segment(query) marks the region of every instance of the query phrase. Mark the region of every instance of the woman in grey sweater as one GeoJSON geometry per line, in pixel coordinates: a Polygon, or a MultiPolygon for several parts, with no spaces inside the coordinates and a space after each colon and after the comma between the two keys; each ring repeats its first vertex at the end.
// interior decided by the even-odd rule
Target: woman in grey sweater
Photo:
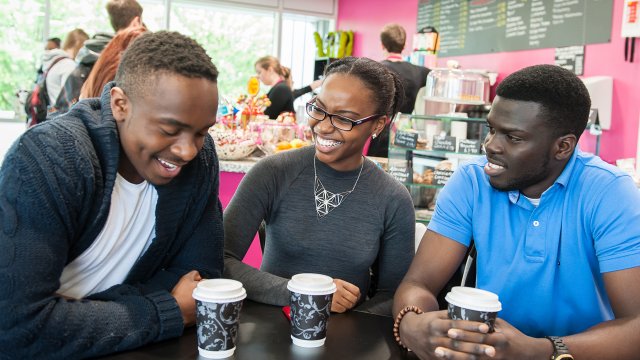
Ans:
{"type": "Polygon", "coordinates": [[[241,281],[247,290],[249,299],[275,305],[286,305],[290,301],[286,283],[295,273],[308,272],[321,273],[333,277],[338,289],[333,298],[332,311],[343,312],[357,306],[363,310],[390,315],[393,294],[408,268],[414,253],[415,217],[411,198],[406,188],[361,154],[368,137],[376,137],[402,102],[403,92],[401,83],[397,76],[375,61],[365,58],[344,58],[333,63],[327,68],[321,93],[307,104],[306,109],[316,145],[269,156],[256,164],[244,178],[224,214],[225,246],[225,276],[241,281]],[[266,225],[266,238],[261,269],[256,269],[241,262],[263,220],[266,225]]]}

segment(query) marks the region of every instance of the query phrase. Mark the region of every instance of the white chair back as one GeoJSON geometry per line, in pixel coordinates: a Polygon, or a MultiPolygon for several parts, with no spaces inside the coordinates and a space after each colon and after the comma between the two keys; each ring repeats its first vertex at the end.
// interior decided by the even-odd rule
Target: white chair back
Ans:
{"type": "Polygon", "coordinates": [[[427,226],[425,224],[418,222],[416,222],[415,229],[415,250],[416,252],[418,248],[423,237],[427,230],[427,226]]]}

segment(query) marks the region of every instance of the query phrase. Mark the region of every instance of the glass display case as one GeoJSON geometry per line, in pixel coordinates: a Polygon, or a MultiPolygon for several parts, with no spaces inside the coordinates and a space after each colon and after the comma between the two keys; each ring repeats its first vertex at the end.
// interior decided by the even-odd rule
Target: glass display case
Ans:
{"type": "Polygon", "coordinates": [[[411,194],[416,212],[416,221],[427,223],[431,218],[438,193],[461,163],[470,159],[483,155],[482,143],[488,131],[485,118],[468,118],[464,117],[398,114],[394,119],[390,128],[389,151],[387,171],[406,186],[411,194]]]}

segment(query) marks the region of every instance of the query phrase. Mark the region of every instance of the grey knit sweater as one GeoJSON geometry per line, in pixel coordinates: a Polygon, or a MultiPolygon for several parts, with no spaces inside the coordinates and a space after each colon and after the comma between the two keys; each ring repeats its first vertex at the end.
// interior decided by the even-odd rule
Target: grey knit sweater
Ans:
{"type": "Polygon", "coordinates": [[[84,358],[128,349],[183,334],[183,324],[180,309],[170,292],[183,274],[196,268],[203,277],[221,277],[223,234],[220,204],[218,200],[218,164],[212,140],[208,136],[202,151],[169,184],[156,187],[158,198],[156,210],[156,237],[148,249],[133,266],[124,283],[81,300],[67,300],[55,295],[63,268],[90,246],[104,226],[108,215],[120,152],[118,133],[110,108],[109,87],[100,99],[88,99],[76,104],[69,113],[28,130],[10,149],[0,171],[0,359],[40,358],[53,359],[84,358]]]}
{"type": "MultiPolygon", "coordinates": [[[[314,198],[314,147],[307,147],[267,157],[254,166],[244,178],[224,214],[225,242],[225,276],[242,281],[250,299],[274,305],[287,305],[290,297],[285,283],[296,273],[307,272],[321,273],[350,282],[360,288],[363,302],[368,292],[373,294],[359,309],[390,315],[393,294],[408,269],[414,253],[415,217],[411,198],[406,188],[367,159],[356,188],[340,205],[323,218],[317,216],[314,198]],[[266,242],[260,271],[241,262],[248,249],[262,220],[266,221],[266,242]]],[[[336,193],[352,189],[359,171],[339,172],[316,160],[318,175],[327,190],[336,193]]]]}

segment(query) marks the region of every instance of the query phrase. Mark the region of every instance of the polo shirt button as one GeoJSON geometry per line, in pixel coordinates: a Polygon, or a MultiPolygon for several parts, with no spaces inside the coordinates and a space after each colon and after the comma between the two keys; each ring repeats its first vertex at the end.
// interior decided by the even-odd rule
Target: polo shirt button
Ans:
{"type": "Polygon", "coordinates": [[[540,225],[539,221],[535,220],[534,222],[533,220],[533,225],[534,227],[538,227],[540,225]]]}

